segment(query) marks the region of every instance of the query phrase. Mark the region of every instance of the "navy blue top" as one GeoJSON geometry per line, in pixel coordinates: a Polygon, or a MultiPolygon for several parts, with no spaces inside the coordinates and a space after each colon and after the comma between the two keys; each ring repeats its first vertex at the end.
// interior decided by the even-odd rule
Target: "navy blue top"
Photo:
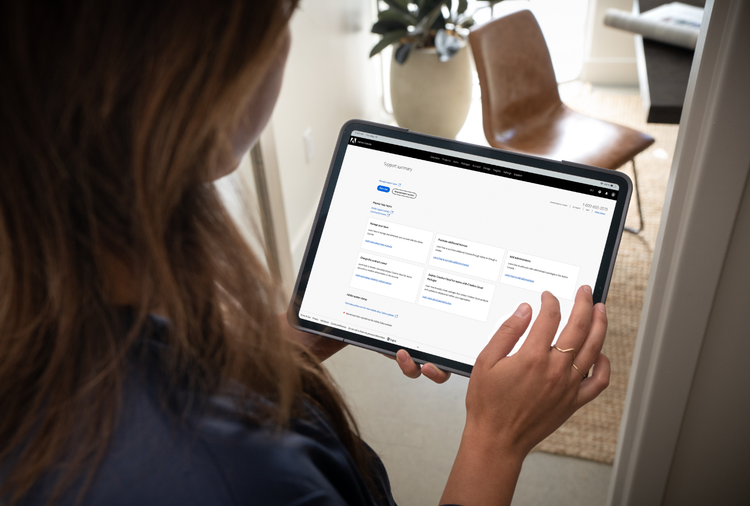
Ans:
{"type": "MultiPolygon", "coordinates": [[[[84,497],[82,505],[247,505],[390,505],[394,504],[385,470],[380,459],[373,454],[373,476],[381,492],[377,498],[370,493],[353,460],[322,413],[311,411],[311,420],[293,422],[289,430],[277,434],[241,420],[229,398],[213,397],[209,402],[211,409],[193,413],[183,420],[171,413],[157,393],[153,374],[130,374],[124,385],[123,408],[105,457],[84,497]]],[[[41,481],[23,501],[24,505],[42,506],[49,496],[53,479],[41,481]]],[[[57,504],[75,504],[79,488],[73,487],[57,504]]],[[[158,340],[145,340],[150,352],[163,353],[164,347],[158,340]]]]}

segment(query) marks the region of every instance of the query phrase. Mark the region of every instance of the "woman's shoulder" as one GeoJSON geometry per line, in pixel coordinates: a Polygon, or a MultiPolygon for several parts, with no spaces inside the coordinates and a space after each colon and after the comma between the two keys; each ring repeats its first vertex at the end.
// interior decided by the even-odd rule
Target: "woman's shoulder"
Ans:
{"type": "Polygon", "coordinates": [[[237,416],[224,416],[223,410],[213,410],[178,421],[164,411],[148,393],[128,401],[106,457],[99,469],[86,501],[90,504],[243,504],[250,501],[259,504],[372,504],[364,482],[346,451],[329,428],[318,421],[296,422],[287,430],[274,430],[243,423],[237,416]]]}
{"type": "MultiPolygon", "coordinates": [[[[237,404],[230,395],[211,397],[190,410],[174,409],[174,404],[158,394],[158,374],[131,375],[125,382],[122,409],[107,453],[86,496],[85,504],[242,504],[250,502],[257,504],[392,504],[385,471],[377,456],[374,463],[375,479],[383,484],[385,497],[375,502],[355,464],[322,413],[310,406],[305,420],[293,420],[287,429],[277,429],[251,423],[238,414],[237,404]]],[[[165,352],[158,339],[145,344],[157,356],[165,352]]]]}

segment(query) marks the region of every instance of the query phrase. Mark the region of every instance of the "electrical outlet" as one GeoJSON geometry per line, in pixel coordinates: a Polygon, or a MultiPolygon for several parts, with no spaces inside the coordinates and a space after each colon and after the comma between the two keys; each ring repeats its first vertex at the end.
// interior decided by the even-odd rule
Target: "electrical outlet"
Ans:
{"type": "Polygon", "coordinates": [[[312,128],[308,127],[303,134],[305,157],[307,163],[311,162],[314,156],[315,151],[314,147],[314,143],[312,133],[312,128]]]}

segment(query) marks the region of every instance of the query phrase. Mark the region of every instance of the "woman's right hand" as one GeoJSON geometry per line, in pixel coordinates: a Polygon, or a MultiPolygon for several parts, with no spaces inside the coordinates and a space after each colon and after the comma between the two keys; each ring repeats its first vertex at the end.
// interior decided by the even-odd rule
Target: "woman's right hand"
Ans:
{"type": "Polygon", "coordinates": [[[541,309],[525,343],[515,355],[507,356],[531,322],[531,307],[524,303],[501,327],[478,357],[472,372],[466,399],[467,419],[460,448],[441,502],[468,505],[479,504],[510,504],[522,462],[530,450],[555,430],[578,409],[598,396],[609,385],[610,361],[601,353],[607,326],[606,312],[603,304],[592,305],[591,288],[585,286],[579,289],[570,318],[554,348],[552,343],[560,322],[559,302],[550,292],[543,292],[541,309]],[[594,366],[593,374],[584,380],[582,376],[594,366]]]}

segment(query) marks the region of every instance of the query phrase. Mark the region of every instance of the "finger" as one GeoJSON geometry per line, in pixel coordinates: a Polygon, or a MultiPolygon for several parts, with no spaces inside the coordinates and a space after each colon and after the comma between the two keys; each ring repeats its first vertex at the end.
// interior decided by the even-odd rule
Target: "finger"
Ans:
{"type": "Polygon", "coordinates": [[[431,363],[427,363],[421,367],[422,374],[434,382],[438,384],[442,384],[450,378],[451,374],[450,372],[443,371],[431,363]]]}
{"type": "Polygon", "coordinates": [[[602,350],[608,325],[606,313],[606,308],[602,302],[593,307],[591,327],[586,338],[576,356],[574,362],[579,369],[585,373],[597,362],[602,350]]]}
{"type": "Polygon", "coordinates": [[[578,392],[577,400],[578,408],[595,399],[609,385],[611,370],[610,360],[604,354],[600,354],[597,361],[594,366],[593,374],[581,382],[578,392]]]}
{"type": "Polygon", "coordinates": [[[563,330],[557,343],[557,346],[562,349],[567,349],[574,348],[576,355],[589,334],[592,324],[592,319],[593,305],[591,288],[587,285],[583,285],[579,289],[576,294],[573,308],[568,322],[563,330]]]}
{"type": "Polygon", "coordinates": [[[404,375],[408,377],[413,379],[418,378],[421,374],[421,370],[420,366],[413,361],[410,356],[406,350],[401,349],[397,351],[396,360],[404,375]]]}
{"type": "Polygon", "coordinates": [[[533,325],[525,344],[525,347],[541,349],[548,352],[557,331],[561,318],[559,302],[556,297],[546,290],[541,296],[541,306],[540,311],[533,325]]]}
{"type": "Polygon", "coordinates": [[[477,364],[484,363],[490,364],[490,366],[508,355],[526,330],[531,320],[532,310],[529,304],[523,303],[519,305],[514,314],[503,323],[477,358],[477,364]]]}

